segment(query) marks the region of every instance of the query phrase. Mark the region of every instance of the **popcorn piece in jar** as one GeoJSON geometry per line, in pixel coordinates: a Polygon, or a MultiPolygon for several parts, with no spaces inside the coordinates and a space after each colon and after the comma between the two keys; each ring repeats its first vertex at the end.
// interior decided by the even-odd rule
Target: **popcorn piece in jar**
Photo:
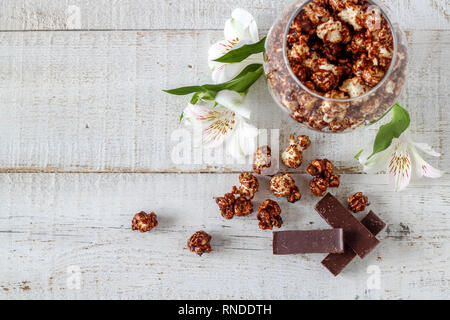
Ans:
{"type": "Polygon", "coordinates": [[[336,11],[341,11],[345,9],[347,4],[350,3],[357,4],[359,0],[329,0],[329,5],[336,11]]]}
{"type": "Polygon", "coordinates": [[[301,199],[301,195],[296,185],[295,186],[295,181],[289,173],[284,174],[275,176],[271,179],[270,184],[270,189],[274,194],[274,195],[278,197],[282,197],[287,196],[289,202],[293,203],[301,199]]]}
{"type": "Polygon", "coordinates": [[[392,50],[388,47],[384,45],[379,42],[372,42],[367,46],[368,56],[373,62],[374,65],[378,65],[384,68],[388,68],[391,62],[393,55],[393,54],[392,50]]]}
{"type": "Polygon", "coordinates": [[[347,99],[348,97],[346,93],[338,90],[333,90],[331,91],[326,93],[325,96],[326,98],[337,99],[347,99]]]}
{"type": "Polygon", "coordinates": [[[242,196],[246,196],[250,199],[253,199],[256,192],[258,191],[259,185],[257,178],[250,173],[249,172],[245,172],[241,174],[239,178],[240,184],[239,188],[235,187],[233,187],[233,189],[232,193],[234,194],[238,194],[242,196]]]}
{"type": "Polygon", "coordinates": [[[283,223],[281,216],[281,209],[277,202],[270,200],[265,200],[261,205],[258,212],[257,217],[259,221],[259,227],[263,230],[271,229],[271,230],[275,227],[280,228],[283,223]]]}
{"type": "Polygon", "coordinates": [[[303,10],[306,16],[310,20],[313,25],[318,25],[318,24],[326,22],[330,17],[330,13],[328,10],[314,2],[312,2],[305,6],[303,10]]]}
{"type": "Polygon", "coordinates": [[[330,61],[337,61],[337,60],[342,54],[342,47],[339,43],[335,43],[327,42],[322,46],[322,50],[324,57],[330,61]]]}
{"type": "Polygon", "coordinates": [[[264,174],[269,171],[272,165],[272,163],[271,148],[267,146],[258,147],[254,155],[253,164],[253,169],[255,173],[260,174],[264,174]]]}
{"type": "Polygon", "coordinates": [[[348,199],[348,205],[349,209],[355,213],[360,212],[365,210],[368,205],[370,205],[369,200],[368,202],[368,197],[363,194],[362,192],[358,192],[352,196],[348,199]]]}
{"type": "Polygon", "coordinates": [[[349,2],[345,4],[345,9],[341,11],[338,15],[341,19],[351,25],[356,31],[360,31],[364,26],[364,14],[362,8],[358,5],[349,2]]]}
{"type": "Polygon", "coordinates": [[[316,91],[316,87],[315,84],[311,81],[306,81],[304,84],[306,87],[312,91],[316,91]]]}
{"type": "Polygon", "coordinates": [[[317,130],[321,130],[328,126],[328,124],[324,119],[324,114],[318,109],[314,109],[310,114],[307,120],[308,124],[313,128],[317,130]]]}
{"type": "Polygon", "coordinates": [[[334,18],[329,18],[331,19],[317,27],[317,36],[325,42],[338,43],[342,42],[343,41],[343,37],[342,33],[343,27],[341,22],[333,19],[334,18]]]}
{"type": "Polygon", "coordinates": [[[315,29],[314,25],[307,16],[303,10],[296,18],[293,23],[291,27],[291,28],[295,28],[296,31],[305,33],[306,34],[311,35],[315,33],[315,29]]]}
{"type": "Polygon", "coordinates": [[[196,254],[200,256],[205,253],[210,253],[211,251],[211,247],[210,243],[211,239],[211,236],[204,231],[198,231],[193,234],[190,238],[187,243],[187,245],[191,252],[195,252],[196,254]]]}
{"type": "Polygon", "coordinates": [[[303,82],[305,81],[307,76],[306,69],[302,64],[294,64],[291,66],[292,70],[297,77],[301,82],[303,82]]]}
{"type": "Polygon", "coordinates": [[[353,77],[355,78],[345,80],[340,88],[341,91],[348,93],[351,98],[356,97],[358,97],[366,93],[370,90],[370,87],[366,85],[362,79],[358,77],[353,77]]]}
{"type": "Polygon", "coordinates": [[[365,83],[369,86],[374,87],[384,78],[385,74],[385,73],[380,67],[376,66],[372,66],[364,69],[361,76],[365,83]]]}
{"type": "Polygon", "coordinates": [[[311,143],[308,136],[300,136],[296,139],[294,135],[291,135],[289,141],[289,147],[282,153],[281,158],[283,162],[287,167],[295,169],[301,166],[303,158],[303,151],[309,147],[311,143]]]}
{"type": "Polygon", "coordinates": [[[319,71],[321,68],[321,66],[329,65],[329,62],[324,58],[320,58],[320,56],[315,52],[313,52],[310,56],[310,57],[306,59],[303,63],[304,66],[312,73],[319,71]]]}
{"type": "Polygon", "coordinates": [[[325,92],[335,89],[339,83],[339,78],[331,71],[323,70],[319,70],[312,75],[311,78],[315,85],[320,91],[325,92]]]}
{"type": "Polygon", "coordinates": [[[288,52],[288,58],[295,61],[302,61],[309,56],[310,52],[310,49],[308,43],[308,37],[304,35],[300,35],[297,40],[292,46],[292,47],[288,52]]]}
{"type": "Polygon", "coordinates": [[[364,70],[374,65],[369,59],[367,55],[365,54],[361,54],[361,55],[355,62],[352,66],[352,70],[353,74],[357,77],[361,77],[364,70]]]}
{"type": "Polygon", "coordinates": [[[342,25],[341,34],[342,38],[342,42],[343,44],[347,44],[351,42],[352,40],[352,34],[349,27],[347,25],[343,24],[342,25]]]}
{"type": "Polygon", "coordinates": [[[366,10],[363,16],[364,24],[364,26],[369,30],[367,31],[373,32],[381,29],[383,20],[384,19],[382,15],[381,10],[376,6],[371,6],[370,9],[366,10]]]}
{"type": "Polygon", "coordinates": [[[141,211],[134,216],[132,220],[132,230],[134,231],[138,230],[141,232],[147,232],[154,228],[158,225],[157,217],[155,213],[153,211],[149,214],[143,211],[141,211]]]}
{"type": "Polygon", "coordinates": [[[226,219],[229,220],[233,218],[235,213],[234,211],[235,197],[232,193],[229,193],[224,195],[224,197],[220,197],[216,198],[216,202],[219,207],[221,215],[226,219]]]}
{"type": "Polygon", "coordinates": [[[314,0],[310,1],[312,2],[319,6],[326,8],[328,4],[329,0],[314,0]]]}
{"type": "Polygon", "coordinates": [[[382,25],[381,30],[377,31],[378,32],[373,32],[373,36],[375,40],[385,45],[390,48],[393,48],[393,35],[389,26],[387,22],[383,16],[383,21],[382,25]]]}
{"type": "MultiPolygon", "coordinates": [[[[344,118],[346,114],[349,107],[349,102],[339,102],[324,100],[320,106],[319,109],[324,115],[323,119],[328,123],[335,121],[341,122],[344,118]]],[[[334,90],[326,94],[326,97],[334,99],[343,99],[348,98],[344,92],[334,90]]]]}
{"type": "Polygon", "coordinates": [[[364,32],[358,32],[353,36],[352,40],[348,46],[347,47],[347,51],[350,52],[355,55],[366,53],[367,44],[368,40],[364,32]]]}

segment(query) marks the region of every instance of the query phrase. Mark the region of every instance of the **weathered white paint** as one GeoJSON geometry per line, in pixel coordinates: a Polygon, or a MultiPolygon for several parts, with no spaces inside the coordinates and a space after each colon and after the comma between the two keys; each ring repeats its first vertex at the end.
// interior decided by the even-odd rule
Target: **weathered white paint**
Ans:
{"type": "MultiPolygon", "coordinates": [[[[450,247],[448,206],[449,176],[437,181],[423,180],[417,182],[406,192],[398,194],[387,192],[385,176],[343,175],[341,188],[332,191],[342,202],[355,191],[365,191],[373,204],[369,207],[380,215],[389,225],[380,235],[381,244],[364,260],[357,259],[336,279],[319,264],[324,255],[273,256],[271,249],[271,232],[258,229],[256,215],[226,221],[221,217],[213,197],[223,195],[238,181],[238,174],[0,174],[0,298],[204,298],[263,298],[267,299],[286,298],[410,299],[417,298],[449,298],[450,247]],[[201,228],[212,234],[213,253],[199,257],[187,250],[185,243],[190,235],[201,228]],[[148,233],[131,232],[130,226],[132,215],[141,210],[154,210],[158,215],[160,226],[148,233]],[[368,291],[366,285],[367,278],[366,267],[376,264],[381,270],[381,291],[368,291]],[[80,290],[70,290],[66,284],[69,266],[79,266],[82,282],[80,290]]],[[[313,205],[319,200],[308,193],[306,183],[309,177],[294,175],[304,198],[298,203],[290,204],[284,199],[279,199],[285,224],[281,230],[298,229],[329,228],[314,210],[313,205]]],[[[254,201],[255,208],[266,198],[276,199],[268,192],[267,179],[260,178],[261,188],[254,201]]]]}
{"type": "MultiPolygon", "coordinates": [[[[229,18],[231,12],[234,8],[239,7],[249,10],[255,16],[261,29],[268,29],[282,12],[286,6],[294,2],[294,0],[204,0],[97,0],[3,0],[0,4],[0,30],[65,30],[69,29],[110,30],[137,29],[141,30],[156,29],[222,29],[224,21],[229,18]],[[80,19],[80,27],[73,23],[77,12],[79,7],[80,19]]],[[[418,30],[447,28],[449,21],[449,7],[448,0],[383,0],[379,2],[387,6],[404,28],[418,30]]]]}
{"type": "MultiPolygon", "coordinates": [[[[203,172],[241,170],[243,166],[206,164],[178,165],[171,161],[171,149],[179,142],[170,140],[174,131],[181,128],[178,119],[189,98],[164,94],[161,89],[208,82],[210,78],[205,55],[210,44],[222,36],[219,31],[160,31],[132,32],[50,32],[0,33],[0,113],[0,167],[4,170],[33,170],[90,172],[105,171],[150,172],[199,171],[203,172]]],[[[445,155],[436,164],[443,165],[449,163],[450,153],[443,151],[450,142],[449,128],[450,116],[446,110],[449,99],[450,65],[447,55],[450,49],[450,31],[417,31],[408,33],[411,57],[408,83],[401,100],[411,112],[413,128],[421,139],[429,142],[445,155]]],[[[353,157],[374,135],[378,127],[345,135],[324,135],[305,130],[276,106],[265,87],[263,79],[251,90],[249,101],[253,109],[252,122],[260,128],[281,129],[282,146],[286,145],[289,133],[310,134],[314,145],[305,155],[307,161],[313,157],[328,156],[345,172],[356,172],[360,170],[353,157]]]]}

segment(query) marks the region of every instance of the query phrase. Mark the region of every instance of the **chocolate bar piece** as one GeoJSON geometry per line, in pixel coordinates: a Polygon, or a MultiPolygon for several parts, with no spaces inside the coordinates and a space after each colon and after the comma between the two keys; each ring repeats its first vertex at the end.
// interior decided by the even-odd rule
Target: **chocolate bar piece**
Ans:
{"type": "MultiPolygon", "coordinates": [[[[356,257],[356,253],[347,245],[345,245],[344,253],[338,254],[333,253],[328,255],[322,262],[322,266],[323,265],[335,276],[341,273],[348,264],[356,257]]],[[[360,222],[365,226],[366,226],[371,233],[376,236],[378,234],[385,228],[386,224],[372,211],[368,212],[370,213],[360,222]]]]}
{"type": "Polygon", "coordinates": [[[349,212],[347,208],[342,205],[334,196],[329,193],[316,205],[316,211],[321,215],[324,220],[334,228],[342,228],[344,231],[344,239],[346,244],[359,256],[363,258],[378,245],[379,241],[368,229],[349,212]]]}
{"type": "Polygon", "coordinates": [[[344,237],[342,229],[331,229],[327,230],[318,230],[296,231],[291,231],[273,232],[273,254],[277,255],[296,254],[325,253],[344,253],[344,237]]]}
{"type": "Polygon", "coordinates": [[[366,216],[361,222],[364,226],[366,226],[371,233],[376,236],[377,235],[386,227],[386,223],[379,218],[373,211],[370,211],[366,216]]]}

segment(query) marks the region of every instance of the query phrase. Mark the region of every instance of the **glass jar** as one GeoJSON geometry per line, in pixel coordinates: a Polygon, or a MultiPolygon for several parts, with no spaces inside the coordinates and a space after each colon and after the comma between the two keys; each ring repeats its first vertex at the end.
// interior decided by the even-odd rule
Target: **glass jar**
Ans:
{"type": "Polygon", "coordinates": [[[288,60],[287,45],[287,39],[292,23],[304,7],[311,2],[324,0],[300,0],[287,8],[279,20],[272,26],[267,37],[264,68],[267,79],[269,89],[274,99],[281,108],[289,113],[292,118],[309,128],[323,132],[337,133],[344,132],[349,132],[359,127],[363,127],[372,124],[385,115],[396,102],[402,90],[405,81],[407,62],[407,49],[404,35],[397,24],[393,22],[393,16],[388,9],[370,0],[367,2],[378,7],[388,23],[392,32],[393,44],[393,55],[389,68],[381,81],[367,92],[357,97],[342,99],[327,98],[303,84],[294,73],[288,60]]]}

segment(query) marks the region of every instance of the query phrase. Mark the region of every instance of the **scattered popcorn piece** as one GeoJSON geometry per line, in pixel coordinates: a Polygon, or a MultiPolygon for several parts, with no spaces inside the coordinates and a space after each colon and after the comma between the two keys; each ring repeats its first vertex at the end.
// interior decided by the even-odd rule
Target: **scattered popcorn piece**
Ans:
{"type": "Polygon", "coordinates": [[[253,213],[253,205],[250,199],[248,199],[243,196],[241,196],[236,199],[234,206],[234,211],[236,216],[240,217],[247,216],[253,213]]]}
{"type": "Polygon", "coordinates": [[[234,194],[238,194],[242,196],[246,196],[251,199],[253,199],[256,192],[258,191],[259,185],[257,178],[250,173],[249,172],[245,172],[241,174],[239,178],[240,184],[239,188],[235,187],[233,187],[233,189],[232,193],[234,194]]]}
{"type": "Polygon", "coordinates": [[[348,199],[348,208],[355,213],[357,213],[365,210],[368,205],[370,205],[367,195],[366,197],[362,192],[358,192],[352,196],[348,199]]]}
{"type": "Polygon", "coordinates": [[[271,179],[270,184],[270,189],[274,194],[275,196],[280,197],[289,196],[288,201],[293,203],[301,199],[301,195],[296,185],[295,186],[295,181],[289,173],[284,174],[275,176],[271,179]]]}
{"type": "Polygon", "coordinates": [[[301,166],[303,158],[303,151],[309,147],[311,143],[308,136],[298,136],[296,140],[295,135],[291,135],[289,141],[289,145],[287,149],[283,152],[281,157],[283,162],[287,167],[295,169],[301,166]]]}
{"type": "Polygon", "coordinates": [[[133,231],[138,230],[141,232],[147,232],[154,228],[158,225],[157,216],[153,211],[149,214],[143,211],[142,211],[138,213],[137,213],[132,220],[132,229],[133,231]]]}
{"type": "Polygon", "coordinates": [[[259,221],[259,227],[263,230],[269,229],[272,230],[274,226],[278,228],[282,227],[283,221],[281,215],[281,209],[278,203],[272,200],[265,200],[261,205],[258,212],[257,217],[259,221]]]}
{"type": "Polygon", "coordinates": [[[200,256],[204,253],[210,253],[211,251],[211,244],[210,246],[211,237],[210,235],[203,231],[198,231],[193,234],[189,239],[187,243],[187,245],[190,251],[195,253],[200,256]]]}
{"type": "Polygon", "coordinates": [[[254,155],[253,164],[253,169],[255,173],[260,174],[265,174],[271,170],[272,164],[271,148],[268,146],[262,146],[264,147],[259,147],[256,151],[254,155]]]}

